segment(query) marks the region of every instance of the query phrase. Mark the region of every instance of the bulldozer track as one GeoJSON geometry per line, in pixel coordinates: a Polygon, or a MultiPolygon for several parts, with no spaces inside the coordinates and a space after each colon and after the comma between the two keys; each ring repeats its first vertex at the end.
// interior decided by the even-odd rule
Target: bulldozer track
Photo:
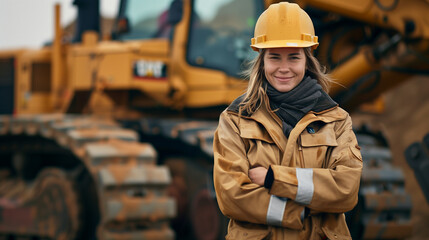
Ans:
{"type": "Polygon", "coordinates": [[[380,137],[368,132],[362,133],[358,131],[356,135],[360,146],[363,160],[363,168],[359,193],[359,200],[357,206],[347,215],[349,227],[352,234],[353,239],[404,239],[410,236],[412,232],[411,212],[412,208],[412,203],[410,194],[405,191],[405,178],[402,170],[398,167],[393,165],[391,152],[387,146],[378,139],[380,137]]]}
{"type": "Polygon", "coordinates": [[[176,201],[167,195],[167,188],[172,180],[167,167],[157,165],[157,153],[151,144],[139,142],[138,134],[132,130],[123,128],[116,122],[91,116],[51,114],[50,115],[0,116],[0,149],[2,156],[10,161],[4,161],[1,167],[0,182],[0,230],[2,237],[16,236],[45,239],[81,239],[96,234],[98,239],[174,239],[175,235],[168,222],[176,215],[176,201]]]}

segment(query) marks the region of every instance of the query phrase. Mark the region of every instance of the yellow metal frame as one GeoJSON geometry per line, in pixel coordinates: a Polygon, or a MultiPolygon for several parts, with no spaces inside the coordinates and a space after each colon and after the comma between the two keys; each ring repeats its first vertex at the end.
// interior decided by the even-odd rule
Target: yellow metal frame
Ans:
{"type": "MultiPolygon", "coordinates": [[[[14,52],[2,52],[0,57],[9,54],[16,56],[17,67],[15,95],[15,108],[17,113],[67,112],[77,100],[78,92],[95,93],[106,92],[106,96],[112,96],[111,91],[123,95],[122,102],[130,91],[140,92],[142,96],[134,102],[147,106],[164,106],[170,108],[196,108],[226,105],[244,92],[247,85],[247,81],[230,77],[221,71],[196,67],[187,63],[186,56],[191,10],[191,0],[183,0],[183,16],[180,22],[176,25],[172,42],[166,39],[152,39],[126,42],[110,41],[99,41],[96,33],[90,32],[84,33],[81,44],[62,44],[62,30],[60,24],[60,5],[55,5],[55,36],[52,46],[36,50],[22,50],[14,52]],[[51,63],[51,93],[32,93],[30,88],[31,72],[31,65],[38,62],[51,63]],[[133,74],[133,64],[140,60],[155,62],[160,61],[167,66],[167,78],[138,80],[133,74]]],[[[409,9],[429,10],[427,4],[416,1],[410,6],[400,0],[396,9],[388,12],[382,10],[369,0],[365,0],[358,4],[339,0],[299,0],[295,1],[303,7],[309,5],[334,12],[386,28],[394,28],[403,33],[405,20],[413,20],[416,26],[415,31],[409,34],[409,37],[423,37],[422,41],[409,46],[420,52],[427,52],[429,47],[429,31],[429,23],[423,19],[425,14],[410,13],[409,9]]],[[[371,48],[360,50],[355,56],[335,68],[331,75],[339,84],[333,84],[331,95],[335,95],[354,84],[360,77],[387,64],[384,60],[377,61],[371,57],[371,48]]],[[[380,86],[366,96],[359,96],[363,99],[373,99],[381,93],[403,81],[406,75],[386,73],[383,77],[380,86]]],[[[411,67],[416,61],[407,59],[401,63],[411,67]]],[[[399,50],[394,55],[398,58],[404,55],[399,50]]],[[[266,6],[279,1],[265,1],[266,6]]],[[[118,102],[114,97],[109,101],[118,102]]]]}

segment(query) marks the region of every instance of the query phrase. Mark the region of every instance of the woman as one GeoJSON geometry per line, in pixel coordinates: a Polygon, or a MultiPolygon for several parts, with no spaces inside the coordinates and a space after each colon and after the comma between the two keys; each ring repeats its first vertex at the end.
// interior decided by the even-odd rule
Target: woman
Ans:
{"type": "Polygon", "coordinates": [[[283,2],[270,6],[258,19],[251,47],[260,53],[250,69],[248,90],[244,95],[238,98],[221,114],[218,128],[215,133],[214,144],[215,159],[214,166],[214,181],[218,203],[222,213],[231,219],[228,228],[227,239],[351,239],[343,213],[350,210],[356,205],[362,166],[362,161],[356,138],[353,132],[350,116],[335,103],[326,93],[330,80],[322,71],[319,63],[311,54],[311,50],[317,47],[318,43],[311,20],[307,14],[296,4],[283,2]]]}

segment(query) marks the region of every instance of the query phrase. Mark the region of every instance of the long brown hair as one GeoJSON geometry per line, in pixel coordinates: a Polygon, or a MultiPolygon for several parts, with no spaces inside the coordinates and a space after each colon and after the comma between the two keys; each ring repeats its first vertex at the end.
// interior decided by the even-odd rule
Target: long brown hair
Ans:
{"type": "MultiPolygon", "coordinates": [[[[264,81],[267,81],[265,77],[264,66],[264,56],[266,52],[266,49],[261,49],[258,56],[249,63],[249,68],[243,73],[249,81],[246,93],[243,100],[240,105],[239,110],[239,116],[244,112],[250,115],[256,111],[260,106],[262,102],[263,97],[266,92],[266,88],[264,88],[264,81]]],[[[320,64],[318,60],[312,55],[312,51],[310,47],[304,49],[304,53],[306,57],[306,76],[316,79],[321,86],[324,91],[328,92],[332,80],[326,72],[326,68],[320,64]]]]}

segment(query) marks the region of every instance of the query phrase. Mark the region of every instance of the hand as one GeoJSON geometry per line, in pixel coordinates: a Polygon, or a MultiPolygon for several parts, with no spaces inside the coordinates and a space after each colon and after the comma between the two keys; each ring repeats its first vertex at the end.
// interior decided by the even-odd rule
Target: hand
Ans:
{"type": "Polygon", "coordinates": [[[268,170],[266,168],[262,167],[257,167],[249,170],[249,177],[252,182],[257,184],[261,186],[265,185],[264,184],[265,178],[268,170]]]}

